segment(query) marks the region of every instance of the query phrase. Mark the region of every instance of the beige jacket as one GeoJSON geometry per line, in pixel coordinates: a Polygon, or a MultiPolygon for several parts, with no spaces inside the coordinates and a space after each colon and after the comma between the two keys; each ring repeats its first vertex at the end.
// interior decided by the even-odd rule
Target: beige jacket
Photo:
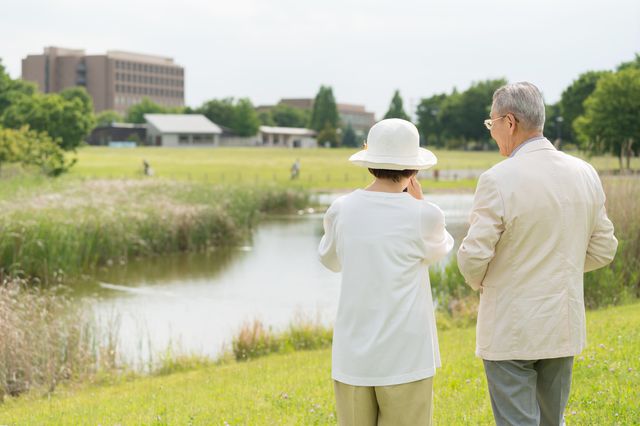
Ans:
{"type": "Polygon", "coordinates": [[[586,329],[583,290],[583,273],[606,265],[612,261],[617,248],[617,241],[604,207],[605,197],[597,172],[586,162],[556,150],[547,139],[539,139],[523,145],[514,155],[491,168],[480,176],[470,217],[470,228],[458,252],[458,265],[468,284],[481,292],[477,325],[476,354],[486,360],[527,360],[578,355],[586,345],[586,329]]]}

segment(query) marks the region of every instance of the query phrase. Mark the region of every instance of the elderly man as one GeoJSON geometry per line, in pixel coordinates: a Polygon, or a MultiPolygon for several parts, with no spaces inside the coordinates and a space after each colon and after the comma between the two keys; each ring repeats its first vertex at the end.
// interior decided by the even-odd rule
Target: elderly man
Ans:
{"type": "Polygon", "coordinates": [[[574,356],[582,351],[586,343],[585,309],[583,298],[583,273],[605,266],[613,260],[617,247],[612,224],[605,212],[605,197],[598,174],[588,163],[557,150],[542,134],[545,116],[544,102],[540,91],[532,84],[524,82],[503,86],[494,93],[490,119],[484,121],[506,159],[480,175],[470,218],[470,228],[458,251],[458,265],[468,284],[481,293],[477,325],[476,354],[483,359],[495,421],[499,425],[559,425],[564,423],[563,413],[568,400],[574,356]]]}

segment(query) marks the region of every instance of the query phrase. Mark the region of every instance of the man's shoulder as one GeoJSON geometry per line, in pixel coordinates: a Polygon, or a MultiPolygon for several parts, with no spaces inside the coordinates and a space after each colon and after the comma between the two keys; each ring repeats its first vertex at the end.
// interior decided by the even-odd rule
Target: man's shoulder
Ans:
{"type": "Polygon", "coordinates": [[[558,150],[547,150],[543,157],[537,157],[535,161],[531,161],[532,159],[528,156],[524,155],[507,158],[496,164],[479,176],[488,179],[498,179],[506,175],[510,175],[515,171],[520,171],[524,168],[529,168],[539,170],[551,164],[546,156],[554,156],[561,159],[564,167],[583,168],[595,173],[594,167],[586,161],[577,157],[558,150]]]}
{"type": "Polygon", "coordinates": [[[489,178],[494,178],[504,173],[508,173],[513,167],[513,163],[511,158],[506,158],[491,167],[481,174],[480,177],[489,178]]]}
{"type": "Polygon", "coordinates": [[[571,164],[575,166],[575,167],[587,169],[593,173],[597,173],[593,165],[586,161],[580,158],[562,151],[558,151],[558,153],[566,162],[571,164]]]}
{"type": "Polygon", "coordinates": [[[494,184],[500,181],[502,176],[512,174],[512,165],[510,165],[508,159],[505,159],[500,162],[494,165],[480,174],[478,180],[478,184],[485,184],[490,183],[494,184]]]}

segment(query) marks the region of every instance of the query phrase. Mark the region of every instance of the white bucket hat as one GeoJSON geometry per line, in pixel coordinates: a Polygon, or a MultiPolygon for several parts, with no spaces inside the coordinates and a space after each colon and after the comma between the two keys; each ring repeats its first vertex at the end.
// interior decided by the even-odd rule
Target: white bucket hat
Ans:
{"type": "Polygon", "coordinates": [[[380,121],[371,128],[365,145],[365,149],[351,156],[348,161],[359,166],[376,169],[399,170],[411,169],[416,170],[427,169],[437,164],[437,158],[432,152],[419,146],[419,134],[417,129],[410,121],[393,118],[380,121]]]}

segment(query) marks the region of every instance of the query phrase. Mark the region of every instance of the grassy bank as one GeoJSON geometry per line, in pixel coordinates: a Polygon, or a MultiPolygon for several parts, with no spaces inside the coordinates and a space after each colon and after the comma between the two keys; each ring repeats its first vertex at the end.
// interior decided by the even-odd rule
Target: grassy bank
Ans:
{"type": "MultiPolygon", "coordinates": [[[[103,386],[86,385],[81,387],[61,389],[50,398],[44,398],[34,393],[18,399],[8,399],[0,407],[0,424],[176,424],[256,424],[335,425],[333,392],[330,377],[330,350],[317,350],[274,355],[247,362],[232,362],[164,376],[149,377],[103,386]]],[[[581,425],[605,424],[610,425],[626,425],[640,423],[640,345],[640,304],[588,312],[589,347],[576,359],[571,396],[566,414],[568,424],[581,425]]],[[[474,328],[445,330],[439,334],[444,367],[438,372],[435,382],[435,423],[441,425],[475,424],[482,425],[493,424],[485,380],[480,361],[473,356],[474,328]]]]}
{"type": "Polygon", "coordinates": [[[71,178],[56,180],[43,180],[37,177],[2,180],[4,188],[0,191],[0,265],[6,274],[35,277],[47,282],[58,282],[65,276],[89,272],[95,267],[127,262],[131,258],[183,251],[213,250],[217,248],[236,244],[246,238],[262,213],[273,212],[291,212],[308,205],[308,194],[301,190],[274,186],[240,187],[158,179],[110,180],[106,179],[84,180],[71,178]]]}
{"type": "MultiPolygon", "coordinates": [[[[78,162],[71,171],[71,175],[87,177],[132,177],[141,175],[143,158],[149,162],[157,176],[177,179],[216,183],[253,184],[257,182],[282,184],[314,189],[333,190],[359,187],[372,180],[366,169],[353,166],[347,160],[357,149],[295,149],[225,148],[145,148],[123,149],[100,147],[86,147],[78,151],[78,162]],[[291,182],[289,173],[291,165],[298,157],[301,163],[301,179],[291,182]]],[[[423,185],[427,191],[439,191],[464,190],[473,191],[478,173],[489,168],[503,159],[497,152],[473,152],[434,150],[440,162],[437,167],[441,172],[442,179],[438,182],[433,182],[431,170],[424,175],[423,185]]],[[[600,170],[617,169],[617,158],[603,156],[592,158],[592,163],[600,170]]],[[[632,167],[636,169],[640,168],[640,159],[633,158],[632,167]]]]}

